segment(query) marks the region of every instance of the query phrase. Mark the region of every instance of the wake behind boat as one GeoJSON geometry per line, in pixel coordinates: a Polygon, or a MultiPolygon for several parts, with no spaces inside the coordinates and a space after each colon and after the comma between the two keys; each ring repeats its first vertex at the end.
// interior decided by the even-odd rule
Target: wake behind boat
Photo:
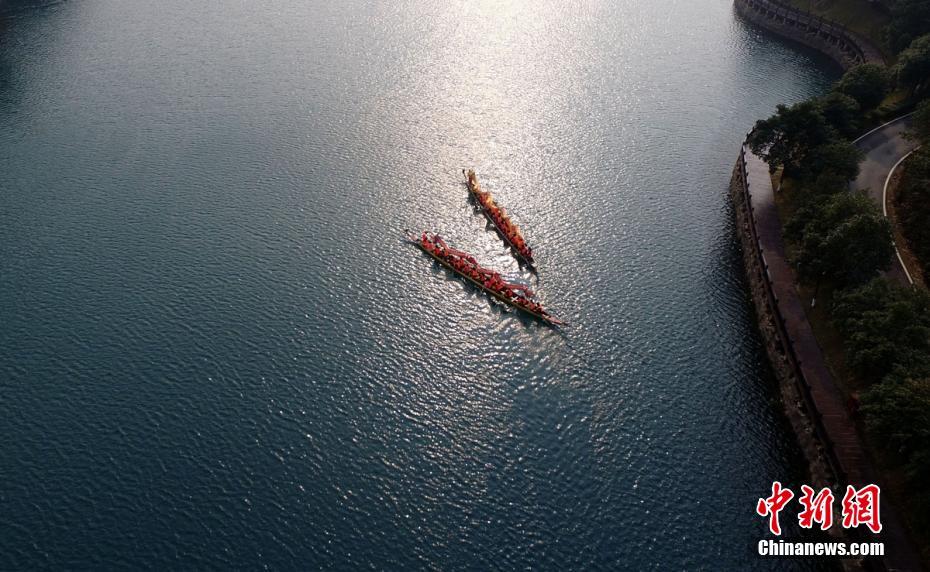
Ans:
{"type": "Polygon", "coordinates": [[[463,173],[466,177],[468,189],[486,218],[492,223],[498,232],[511,249],[518,261],[525,263],[530,269],[535,270],[532,249],[527,245],[520,229],[510,218],[503,207],[496,204],[490,192],[482,190],[476,176],[475,171],[470,168],[467,172],[463,168],[463,173]]]}
{"type": "Polygon", "coordinates": [[[417,246],[442,265],[503,303],[518,309],[550,325],[557,326],[566,324],[548,313],[539,303],[534,300],[535,294],[526,286],[504,281],[500,274],[495,271],[481,267],[473,256],[448,246],[438,234],[423,232],[419,238],[407,231],[407,240],[417,246]]]}

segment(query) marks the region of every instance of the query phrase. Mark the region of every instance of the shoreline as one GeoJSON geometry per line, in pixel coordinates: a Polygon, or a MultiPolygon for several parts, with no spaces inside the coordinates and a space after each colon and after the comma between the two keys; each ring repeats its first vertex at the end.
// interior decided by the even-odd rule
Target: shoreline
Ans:
{"type": "MultiPolygon", "coordinates": [[[[811,478],[816,486],[828,486],[836,492],[848,484],[859,486],[875,481],[877,474],[841,390],[836,384],[808,320],[798,289],[798,280],[784,250],[782,222],[774,205],[774,191],[767,164],[748,150],[744,141],[734,168],[729,190],[736,220],[735,231],[741,243],[744,266],[756,315],[756,321],[783,396],[783,407],[810,467],[811,478]]],[[[883,54],[868,41],[837,24],[801,11],[775,0],[734,0],[735,10],[739,16],[769,32],[823,53],[845,70],[866,63],[885,65],[883,54]]],[[[878,566],[887,570],[922,570],[919,554],[896,507],[889,503],[883,507],[884,530],[882,536],[888,550],[878,566]]],[[[874,536],[856,530],[841,534],[852,541],[876,540],[874,536]]],[[[855,559],[842,561],[845,569],[872,569],[872,565],[855,559]]]]}
{"type": "MultiPolygon", "coordinates": [[[[877,473],[867,453],[841,392],[835,383],[809,323],[798,292],[796,277],[786,258],[781,233],[781,223],[774,205],[774,191],[766,163],[746,149],[745,143],[734,168],[729,191],[734,207],[735,229],[740,241],[744,265],[756,314],[756,321],[782,394],[783,407],[809,465],[812,482],[817,487],[830,487],[836,494],[848,484],[859,486],[876,482],[877,473]]],[[[882,565],[887,570],[921,570],[920,559],[895,506],[888,503],[882,507],[884,528],[882,537],[887,549],[882,565]]],[[[860,531],[839,532],[848,541],[875,541],[875,537],[860,531]]],[[[843,561],[846,569],[859,569],[864,564],[854,559],[843,561]]]]}
{"type": "Polygon", "coordinates": [[[870,63],[885,65],[885,60],[881,51],[866,39],[831,21],[798,10],[775,0],[733,0],[737,13],[748,21],[783,38],[796,42],[825,54],[846,70],[861,64],[870,63]]]}
{"type": "Polygon", "coordinates": [[[759,244],[748,186],[744,172],[744,160],[741,152],[730,180],[730,198],[733,203],[733,212],[736,219],[736,232],[742,250],[743,266],[746,275],[760,333],[781,393],[785,412],[808,462],[811,478],[818,487],[836,487],[839,481],[835,462],[828,458],[828,449],[824,445],[822,436],[818,438],[811,412],[811,406],[806,403],[801,385],[801,373],[797,362],[789,354],[790,340],[782,325],[783,320],[778,310],[777,298],[771,290],[769,271],[759,244]]]}
{"type": "Polygon", "coordinates": [[[797,438],[807,462],[813,484],[819,487],[834,486],[838,481],[831,462],[824,455],[825,449],[823,443],[817,437],[809,408],[805,406],[805,402],[799,387],[799,371],[785,351],[786,346],[779,324],[780,317],[773,303],[773,297],[768,293],[767,268],[758,244],[745,177],[740,171],[744,168],[742,154],[734,167],[729,188],[735,220],[736,233],[740,243],[744,270],[747,278],[757,325],[761,335],[768,359],[775,373],[782,399],[785,413],[797,438]]]}

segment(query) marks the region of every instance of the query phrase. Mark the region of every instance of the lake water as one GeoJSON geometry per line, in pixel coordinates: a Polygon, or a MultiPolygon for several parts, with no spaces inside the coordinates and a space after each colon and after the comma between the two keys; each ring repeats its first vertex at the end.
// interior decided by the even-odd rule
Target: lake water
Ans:
{"type": "Polygon", "coordinates": [[[796,569],[806,563],[761,561],[752,554],[766,527],[752,509],[774,480],[803,482],[804,467],[755,331],[727,197],[727,183],[744,131],[776,106],[825,91],[837,70],[740,22],[729,0],[467,2],[458,0],[397,2],[73,0],[52,4],[6,0],[0,11],[0,569],[60,567],[428,569],[796,569]],[[570,327],[558,332],[502,309],[399,240],[404,228],[434,230],[512,278],[524,279],[570,327]],[[460,168],[471,167],[523,228],[539,262],[538,282],[519,267],[467,201],[460,168]]]}

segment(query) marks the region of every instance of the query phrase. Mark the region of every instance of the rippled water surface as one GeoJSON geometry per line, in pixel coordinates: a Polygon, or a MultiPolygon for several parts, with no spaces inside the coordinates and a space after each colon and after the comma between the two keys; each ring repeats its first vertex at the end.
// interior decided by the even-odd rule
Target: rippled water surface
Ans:
{"type": "Polygon", "coordinates": [[[759,561],[751,555],[765,525],[751,511],[772,480],[801,481],[800,455],[784,422],[748,305],[725,187],[743,133],[777,104],[821,92],[836,75],[824,62],[749,28],[735,17],[729,0],[544,2],[167,1],[75,0],[49,4],[6,0],[0,11],[0,568],[195,567],[505,569],[789,569],[803,563],[759,561]],[[527,280],[571,327],[557,332],[503,310],[399,240],[403,228],[432,229],[511,277],[527,280]],[[539,282],[519,268],[467,201],[460,168],[474,165],[484,183],[513,214],[538,252],[539,282]]]}

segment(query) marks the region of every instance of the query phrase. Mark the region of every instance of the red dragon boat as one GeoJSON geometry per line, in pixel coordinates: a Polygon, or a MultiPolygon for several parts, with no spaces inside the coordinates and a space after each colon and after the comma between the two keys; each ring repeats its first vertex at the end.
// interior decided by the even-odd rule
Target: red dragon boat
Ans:
{"type": "Polygon", "coordinates": [[[424,232],[418,237],[407,231],[407,240],[428,254],[440,264],[501,302],[524,312],[552,326],[567,325],[562,321],[550,314],[534,299],[535,295],[527,286],[507,282],[495,271],[480,266],[474,257],[467,253],[452,248],[437,234],[424,232]]]}
{"type": "Polygon", "coordinates": [[[469,192],[486,218],[490,221],[503,239],[511,249],[518,261],[525,263],[530,269],[535,270],[532,249],[527,245],[520,229],[511,219],[504,208],[496,204],[490,192],[482,190],[476,176],[475,171],[471,169],[467,171],[463,169],[469,192]]]}

